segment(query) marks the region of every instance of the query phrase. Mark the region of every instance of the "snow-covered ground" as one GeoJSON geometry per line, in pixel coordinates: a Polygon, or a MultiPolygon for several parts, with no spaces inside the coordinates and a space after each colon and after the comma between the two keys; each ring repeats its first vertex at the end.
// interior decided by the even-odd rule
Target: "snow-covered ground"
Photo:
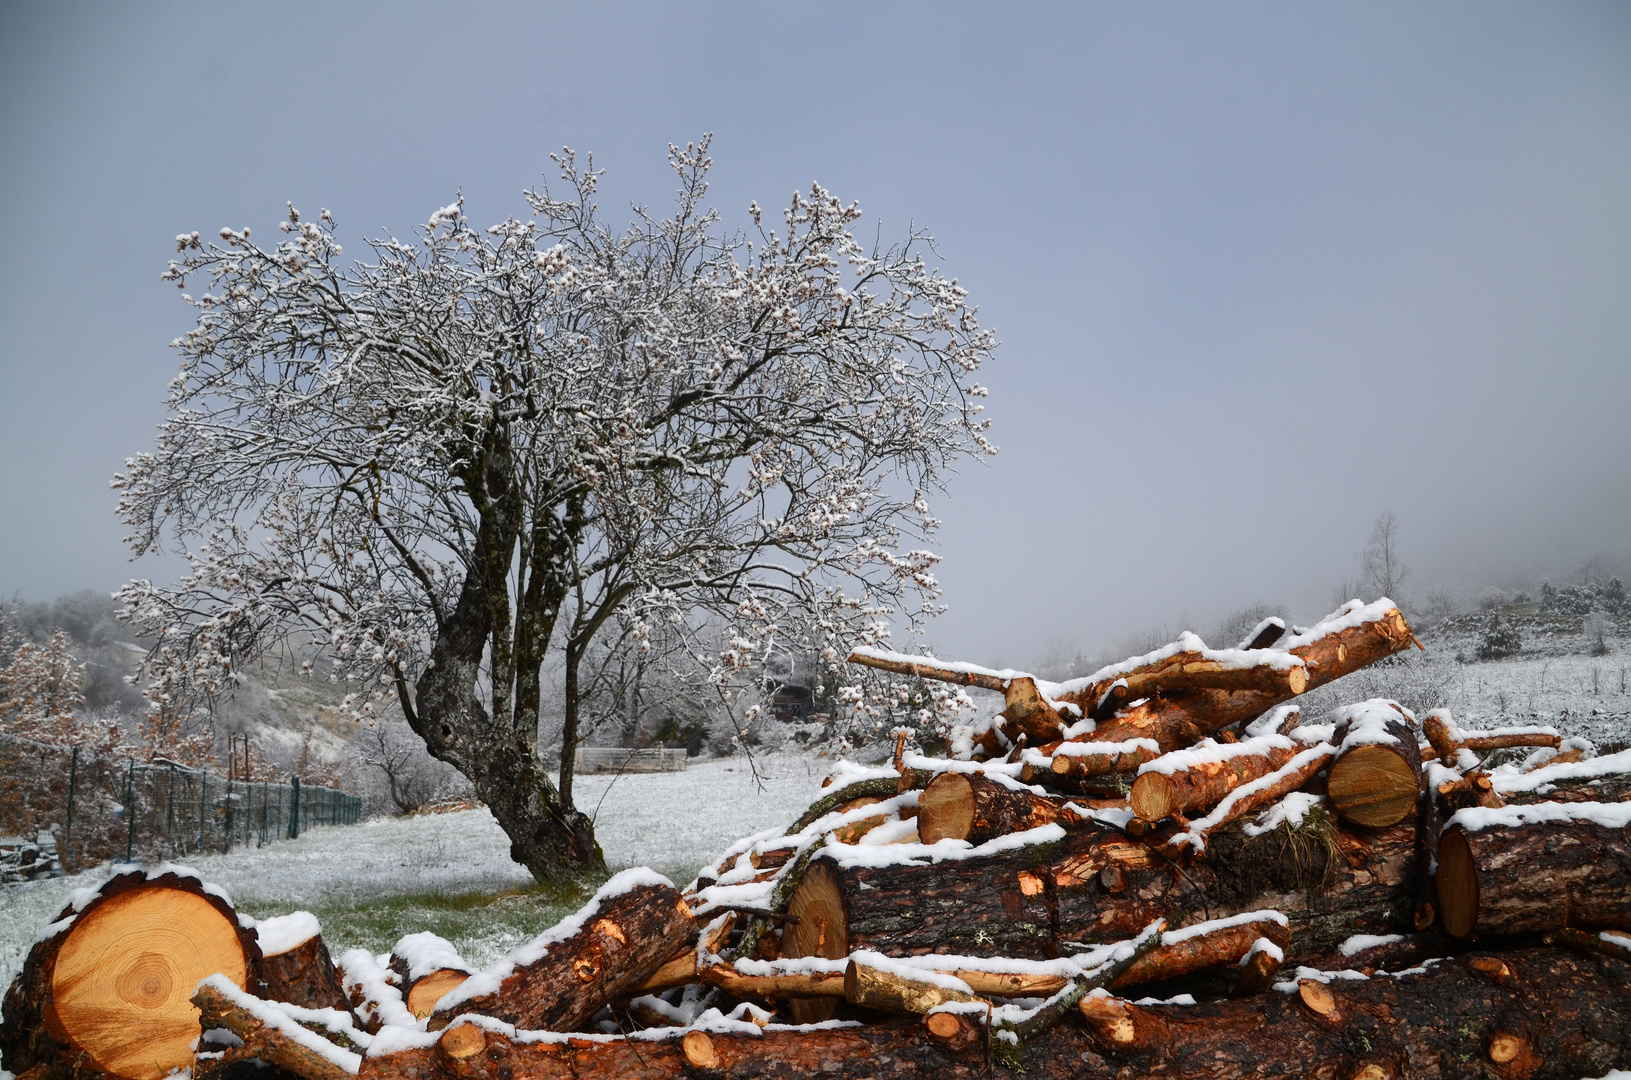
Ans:
{"type": "MultiPolygon", "coordinates": [[[[429,929],[451,939],[471,963],[484,964],[552,925],[588,896],[535,889],[529,873],[509,859],[507,839],[486,809],[438,815],[374,819],[358,826],[311,829],[295,841],[187,859],[205,879],[225,887],[239,908],[258,918],[305,908],[318,914],[332,953],[359,946],[385,952],[402,934],[429,929]]],[[[611,869],[647,864],[682,884],[736,838],[794,820],[815,797],[832,761],[778,754],[759,759],[760,787],[742,758],[695,762],[683,773],[580,776],[576,779],[575,802],[596,815],[596,834],[611,869]]],[[[39,930],[58,913],[72,889],[98,886],[111,872],[106,868],[0,890],[0,987],[11,984],[39,930]]]]}

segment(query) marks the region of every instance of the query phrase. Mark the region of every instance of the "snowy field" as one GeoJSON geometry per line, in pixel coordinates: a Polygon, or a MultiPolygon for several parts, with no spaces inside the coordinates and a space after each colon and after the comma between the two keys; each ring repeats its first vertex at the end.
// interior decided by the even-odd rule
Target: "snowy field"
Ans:
{"type": "MultiPolygon", "coordinates": [[[[468,960],[481,966],[554,924],[590,894],[539,890],[525,869],[509,860],[507,839],[486,809],[440,815],[374,819],[357,826],[312,829],[295,841],[186,860],[204,877],[228,890],[239,909],[260,918],[303,908],[317,913],[333,955],[359,945],[383,953],[404,933],[430,929],[452,940],[468,960]]],[[[587,812],[597,812],[596,832],[611,870],[648,865],[682,885],[735,839],[777,824],[790,824],[817,795],[821,779],[834,764],[829,760],[777,755],[759,759],[762,788],[741,758],[695,762],[684,773],[578,776],[574,801],[587,812]]],[[[10,985],[40,929],[56,915],[73,889],[98,886],[111,872],[106,868],[0,890],[0,987],[10,985]]]]}

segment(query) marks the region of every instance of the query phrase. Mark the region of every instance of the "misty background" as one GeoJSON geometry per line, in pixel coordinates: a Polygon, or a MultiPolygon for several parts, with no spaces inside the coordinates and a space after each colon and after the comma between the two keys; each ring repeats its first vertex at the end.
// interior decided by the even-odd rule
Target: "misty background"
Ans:
{"type": "Polygon", "coordinates": [[[107,481],[129,455],[149,449],[190,311],[160,278],[179,232],[248,226],[270,240],[286,203],[334,212],[343,244],[411,230],[462,190],[471,219],[485,225],[523,211],[520,191],[553,174],[546,155],[568,144],[608,170],[600,205],[615,220],[631,200],[666,207],[674,187],[663,149],[714,132],[713,199],[731,225],[745,225],[749,199],[771,209],[814,180],[867,211],[860,232],[925,227],[1004,345],[984,372],[1000,456],[964,470],[937,506],[948,612],[931,630],[940,654],[1013,666],[1111,648],[1152,627],[1210,629],[1229,612],[1263,601],[1310,622],[1356,581],[1375,518],[1391,511],[1413,601],[1441,589],[1471,609],[1480,590],[1625,572],[1631,552],[1631,8],[1624,5],[1078,5],[1014,9],[952,4],[787,6],[39,5],[0,6],[0,594],[38,601],[86,588],[107,594],[130,576],[174,579],[180,562],[128,562],[107,481]]]}

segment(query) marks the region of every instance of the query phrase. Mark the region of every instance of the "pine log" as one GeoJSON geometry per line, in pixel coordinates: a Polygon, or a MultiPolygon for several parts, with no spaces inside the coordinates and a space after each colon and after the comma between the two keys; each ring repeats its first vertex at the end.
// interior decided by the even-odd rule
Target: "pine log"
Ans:
{"type": "Polygon", "coordinates": [[[674,1080],[700,1076],[724,1080],[801,1080],[818,1077],[824,1080],[983,1080],[991,1075],[982,1038],[969,1038],[961,1026],[935,1022],[947,1034],[937,1035],[924,1020],[915,1017],[881,1024],[809,1030],[772,1025],[752,1034],[743,1031],[695,1030],[664,1038],[568,1039],[544,1042],[522,1041],[503,1032],[464,1024],[448,1028],[437,1046],[363,1058],[359,1077],[383,1080],[674,1080]]]}
{"type": "MultiPolygon", "coordinates": [[[[813,957],[834,960],[846,957],[850,952],[849,918],[838,873],[831,861],[818,856],[808,863],[788,901],[786,912],[793,920],[783,931],[779,955],[787,959],[813,957]]],[[[793,1000],[787,1005],[793,1021],[800,1024],[816,1023],[831,1019],[836,1014],[836,1002],[828,1000],[793,1000]]]]}
{"type": "MultiPolygon", "coordinates": [[[[1188,745],[1218,730],[1255,717],[1294,696],[1286,690],[1191,688],[1159,692],[1096,727],[1087,740],[1120,742],[1136,738],[1154,738],[1164,753],[1188,745]]],[[[1407,622],[1397,608],[1391,608],[1375,620],[1323,635],[1315,640],[1286,650],[1306,663],[1307,681],[1304,690],[1311,690],[1412,646],[1414,639],[1407,622]]],[[[1090,712],[1098,700],[1085,693],[1064,693],[1060,699],[1090,712]]]]}
{"type": "Polygon", "coordinates": [[[1199,650],[1185,649],[1112,676],[1108,676],[1060,698],[1078,705],[1088,714],[1100,708],[1106,695],[1131,699],[1155,697],[1160,694],[1201,689],[1231,692],[1250,691],[1279,696],[1282,700],[1302,694],[1309,683],[1309,673],[1306,665],[1268,657],[1248,665],[1231,664],[1208,658],[1199,650]]]}
{"type": "Polygon", "coordinates": [[[1229,925],[1199,924],[1193,927],[1168,932],[1158,946],[1143,956],[1108,984],[1111,988],[1123,988],[1180,978],[1205,970],[1221,967],[1238,967],[1261,941],[1269,941],[1282,956],[1290,941],[1289,926],[1269,917],[1229,925]]]}
{"type": "Polygon", "coordinates": [[[1631,810],[1624,804],[1574,803],[1508,807],[1502,810],[1466,809],[1449,818],[1438,846],[1437,892],[1445,930],[1458,938],[1577,929],[1631,929],[1631,810]]]}
{"type": "Polygon", "coordinates": [[[1631,1063],[1631,995],[1624,990],[1631,964],[1549,948],[1500,954],[1509,977],[1500,982],[1478,967],[1479,956],[1454,957],[1420,973],[1363,980],[1302,981],[1299,992],[1188,1006],[1137,1005],[1112,997],[1087,997],[1080,1008],[1088,1033],[1062,1029],[1041,1044],[1026,1047],[1023,1062],[1032,1077],[1159,1076],[1203,1080],[1318,1078],[1332,1080],[1434,1077],[1592,1077],[1631,1063]]]}
{"type": "Polygon", "coordinates": [[[552,931],[447,996],[429,1022],[439,1027],[456,1017],[474,1011],[523,1028],[560,1031],[576,1030],[611,1000],[627,995],[696,935],[696,925],[688,906],[672,885],[655,881],[649,871],[630,870],[613,878],[575,917],[577,930],[564,938],[551,941],[552,931]]]}
{"type": "Polygon", "coordinates": [[[398,984],[405,1007],[414,1018],[423,1018],[432,1014],[435,1004],[446,994],[463,984],[473,972],[451,943],[429,931],[404,936],[394,947],[389,962],[390,969],[398,975],[398,984]]]}
{"type": "Polygon", "coordinates": [[[1333,806],[1342,817],[1357,824],[1377,828],[1396,824],[1415,814],[1420,795],[1422,770],[1420,751],[1416,736],[1399,715],[1382,719],[1373,715],[1354,721],[1328,770],[1326,792],[1333,806]]]}
{"type": "MultiPolygon", "coordinates": [[[[1159,762],[1145,766],[1133,784],[1129,800],[1132,809],[1140,819],[1158,821],[1173,815],[1210,808],[1239,786],[1268,775],[1282,768],[1303,747],[1282,736],[1268,736],[1238,743],[1228,751],[1200,755],[1205,759],[1191,763],[1159,762]]],[[[1222,748],[1208,742],[1200,745],[1219,752],[1222,748]]]]}
{"type": "Polygon", "coordinates": [[[1423,717],[1422,728],[1432,750],[1431,754],[1423,754],[1424,758],[1435,757],[1446,765],[1453,765],[1460,749],[1482,752],[1498,749],[1525,747],[1561,747],[1561,735],[1550,729],[1533,727],[1486,732],[1478,731],[1464,731],[1455,725],[1448,710],[1436,710],[1423,717]]]}
{"type": "Polygon", "coordinates": [[[255,969],[258,996],[314,1009],[331,1008],[350,1013],[350,1002],[336,973],[335,965],[322,938],[317,919],[305,911],[263,920],[255,928],[262,956],[255,969]]]}
{"type": "Polygon", "coordinates": [[[1335,749],[1326,742],[1301,749],[1279,770],[1236,787],[1205,816],[1189,823],[1184,832],[1175,835],[1168,840],[1168,851],[1182,855],[1188,850],[1205,847],[1211,834],[1220,828],[1301,789],[1317,776],[1335,754],[1335,749]]]}
{"type": "MultiPolygon", "coordinates": [[[[355,1074],[334,1059],[333,1049],[356,1051],[333,1043],[329,1049],[317,1042],[325,1037],[290,1018],[280,1018],[275,1010],[261,1015],[247,1007],[247,1000],[238,1001],[209,979],[199,986],[192,999],[200,1014],[199,1028],[203,1030],[225,1029],[241,1040],[242,1045],[229,1050],[203,1074],[223,1075],[230,1066],[242,1061],[254,1061],[286,1071],[305,1080],[350,1080],[355,1074]]],[[[349,1019],[349,1011],[342,1014],[349,1019]]]]}
{"type": "Polygon", "coordinates": [[[1060,818],[1064,801],[1014,787],[982,774],[948,772],[939,774],[923,791],[918,802],[918,833],[922,843],[931,844],[947,838],[965,840],[976,846],[1001,835],[1022,831],[1052,823],[1060,818]]]}
{"type": "Polygon", "coordinates": [[[1183,913],[1182,924],[1272,907],[1284,913],[1292,924],[1288,963],[1329,954],[1351,934],[1411,933],[1416,889],[1416,830],[1412,824],[1361,833],[1338,828],[1329,816],[1298,829],[1277,828],[1251,838],[1236,824],[1212,832],[1203,859],[1181,866],[1140,840],[1100,828],[1076,829],[1058,841],[934,862],[876,866],[827,849],[812,859],[786,910],[801,920],[784,931],[781,956],[840,958],[863,948],[898,957],[936,953],[1041,960],[1059,955],[1073,944],[1130,939],[1157,917],[1183,913]]]}
{"type": "Polygon", "coordinates": [[[36,1080],[106,1076],[142,1080],[158,1080],[171,1070],[191,1066],[199,1013],[190,1000],[194,987],[205,977],[219,972],[241,988],[249,983],[260,957],[254,929],[243,925],[222,894],[192,877],[170,872],[151,877],[143,870],[111,878],[80,911],[67,906],[31,950],[22,971],[6,994],[0,1039],[4,1068],[19,1076],[33,1069],[36,1080]]]}
{"type": "Polygon", "coordinates": [[[974,1003],[980,1001],[973,992],[879,967],[860,958],[852,958],[846,967],[843,980],[844,997],[851,1005],[893,1013],[925,1014],[946,1003],[974,1003]]]}
{"type": "Polygon", "coordinates": [[[1095,780],[1109,780],[1112,774],[1130,774],[1165,751],[1152,740],[1145,738],[1116,743],[1105,743],[1083,740],[1064,743],[1053,749],[1048,765],[1052,778],[1043,775],[1029,777],[1023,771],[1021,779],[1029,783],[1031,779],[1071,783],[1078,785],[1095,780]]]}

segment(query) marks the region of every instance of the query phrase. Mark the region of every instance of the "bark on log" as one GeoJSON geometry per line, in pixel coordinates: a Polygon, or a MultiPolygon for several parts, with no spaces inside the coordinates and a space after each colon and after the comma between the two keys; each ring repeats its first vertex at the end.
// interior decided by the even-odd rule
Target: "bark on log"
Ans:
{"type": "Polygon", "coordinates": [[[537,958],[513,968],[492,991],[463,996],[458,994],[430,1019],[434,1026],[475,1011],[524,1028],[561,1031],[576,1030],[611,1000],[627,995],[696,935],[695,921],[680,894],[667,884],[641,883],[623,889],[615,877],[596,899],[578,913],[580,928],[571,936],[548,945],[537,958]]]}
{"type": "Polygon", "coordinates": [[[294,941],[267,931],[280,920],[272,919],[262,921],[257,927],[257,941],[261,946],[262,956],[255,969],[257,981],[255,992],[261,997],[314,1009],[331,1008],[350,1013],[350,1002],[336,973],[335,965],[317,927],[316,919],[304,911],[280,919],[294,920],[303,916],[310,920],[311,934],[302,940],[294,941]],[[278,952],[269,951],[268,940],[278,952]]]}
{"type": "Polygon", "coordinates": [[[1631,1062],[1631,996],[1624,988],[1631,964],[1554,949],[1534,949],[1500,955],[1510,977],[1500,982],[1476,966],[1477,956],[1454,958],[1416,975],[1302,984],[1304,992],[1185,1006],[1139,1006],[1114,998],[1084,998],[1082,1010],[1087,1036],[1062,1028],[1046,1044],[1025,1047],[1024,1063],[1034,1077],[1131,1075],[1216,1080],[1241,1077],[1333,1080],[1432,1077],[1592,1077],[1631,1062]]]}
{"type": "MultiPolygon", "coordinates": [[[[1202,737],[1258,715],[1294,696],[1287,692],[1259,690],[1225,690],[1198,688],[1174,690],[1158,694],[1099,725],[1087,739],[1094,741],[1124,741],[1135,738],[1155,738],[1163,753],[1197,741],[1202,737]]],[[[1415,642],[1407,622],[1395,607],[1376,620],[1327,634],[1311,642],[1287,650],[1305,661],[1307,674],[1306,692],[1410,647],[1415,642]]],[[[1063,694],[1060,700],[1075,704],[1086,713],[1097,704],[1097,699],[1086,700],[1087,694],[1063,694]]]]}
{"type": "Polygon", "coordinates": [[[1346,819],[1360,825],[1377,828],[1395,825],[1416,813],[1420,795],[1422,770],[1420,751],[1416,736],[1401,717],[1380,725],[1392,741],[1344,745],[1328,769],[1327,795],[1336,811],[1346,819]]]}
{"type": "Polygon", "coordinates": [[[1189,848],[1206,845],[1212,832],[1305,786],[1322,770],[1334,755],[1335,749],[1323,743],[1314,747],[1300,749],[1280,770],[1236,788],[1205,816],[1190,824],[1184,832],[1172,838],[1172,850],[1181,855],[1189,848]]]}
{"type": "Polygon", "coordinates": [[[806,1080],[815,1076],[825,1080],[981,1080],[991,1076],[982,1040],[963,1037],[961,1027],[945,1036],[934,1035],[926,1022],[914,1018],[877,1025],[810,1030],[769,1027],[757,1034],[697,1030],[665,1039],[568,1039],[557,1042],[520,1042],[501,1032],[464,1025],[449,1028],[442,1038],[450,1044],[454,1033],[468,1027],[472,1033],[459,1036],[457,1043],[364,1058],[359,1077],[368,1080],[627,1080],[672,1080],[700,1076],[718,1080],[806,1080]]]}
{"type": "Polygon", "coordinates": [[[1261,939],[1271,942],[1282,955],[1290,943],[1289,927],[1274,920],[1262,919],[1230,926],[1212,928],[1185,936],[1182,930],[1169,932],[1158,946],[1140,958],[1124,972],[1108,984],[1111,988],[1123,988],[1180,978],[1213,968],[1239,966],[1261,939]]]}
{"type": "Polygon", "coordinates": [[[844,998],[852,1005],[886,1012],[922,1015],[939,1006],[950,1003],[971,1003],[980,1001],[973,992],[946,986],[925,979],[909,977],[864,963],[857,959],[851,959],[845,970],[843,981],[844,998]]]}
{"type": "Polygon", "coordinates": [[[931,844],[947,838],[965,840],[976,846],[998,836],[1050,824],[1059,819],[1065,801],[1017,789],[985,775],[947,772],[937,776],[921,793],[918,804],[918,833],[922,843],[931,844]]]}
{"type": "Polygon", "coordinates": [[[32,947],[23,969],[6,994],[0,1029],[0,1062],[17,1076],[34,1069],[36,1079],[107,1076],[143,1080],[159,1080],[171,1069],[188,1067],[193,1061],[192,1043],[198,1036],[198,1012],[189,999],[199,980],[219,972],[241,987],[249,983],[260,957],[254,930],[240,925],[235,912],[217,891],[209,891],[199,880],[172,872],[153,877],[138,870],[114,877],[77,913],[70,904],[54,922],[55,931],[32,947]]]}
{"type": "Polygon", "coordinates": [[[399,978],[398,984],[405,1008],[416,1018],[430,1016],[440,998],[464,983],[473,972],[451,943],[432,933],[423,932],[405,936],[395,945],[388,965],[399,978]]]}
{"type": "Polygon", "coordinates": [[[1322,825],[1274,829],[1252,838],[1236,825],[1213,832],[1204,859],[1181,868],[1140,840],[1098,828],[1075,830],[1059,841],[924,865],[872,866],[842,863],[834,852],[821,852],[812,861],[787,910],[801,919],[784,933],[782,955],[839,958],[861,948],[899,957],[936,953],[1040,959],[1056,956],[1071,943],[1130,939],[1156,918],[1182,912],[1188,923],[1266,908],[1281,910],[1292,923],[1288,963],[1329,954],[1351,934],[1411,933],[1416,889],[1416,831],[1412,823],[1363,834],[1340,829],[1327,817],[1322,825]]]}
{"type": "Polygon", "coordinates": [[[1101,680],[1061,698],[1079,706],[1087,714],[1101,707],[1106,694],[1132,699],[1153,697],[1162,694],[1203,689],[1230,692],[1252,691],[1280,696],[1282,700],[1302,694],[1309,684],[1309,671],[1304,663],[1281,667],[1270,658],[1245,666],[1231,665],[1207,658],[1197,650],[1184,650],[1134,669],[1101,680]]]}
{"type": "MultiPolygon", "coordinates": [[[[269,1027],[261,1018],[231,1000],[216,987],[206,983],[200,986],[192,999],[200,1014],[200,1030],[226,1029],[243,1042],[241,1046],[228,1050],[221,1059],[197,1071],[202,1076],[222,1075],[227,1068],[241,1061],[255,1060],[293,1074],[305,1080],[351,1080],[354,1074],[321,1052],[303,1044],[289,1033],[269,1027]]],[[[323,1038],[319,1033],[312,1038],[323,1038]]]]}
{"type": "MultiPolygon", "coordinates": [[[[1463,811],[1450,819],[1439,842],[1437,888],[1443,926],[1457,938],[1552,931],[1566,928],[1611,929],[1631,927],[1631,833],[1622,825],[1605,825],[1589,819],[1598,804],[1570,804],[1566,807],[1541,805],[1496,811],[1463,811]],[[1496,818],[1495,822],[1479,829],[1471,826],[1482,822],[1471,814],[1496,818]]],[[[1617,821],[1625,818],[1623,803],[1599,809],[1618,812],[1617,821]]]]}
{"type": "Polygon", "coordinates": [[[1210,808],[1236,788],[1280,770],[1302,747],[1280,737],[1235,744],[1241,751],[1230,756],[1171,770],[1142,772],[1134,782],[1129,799],[1132,810],[1142,819],[1155,822],[1175,814],[1187,814],[1193,810],[1210,808]]]}

